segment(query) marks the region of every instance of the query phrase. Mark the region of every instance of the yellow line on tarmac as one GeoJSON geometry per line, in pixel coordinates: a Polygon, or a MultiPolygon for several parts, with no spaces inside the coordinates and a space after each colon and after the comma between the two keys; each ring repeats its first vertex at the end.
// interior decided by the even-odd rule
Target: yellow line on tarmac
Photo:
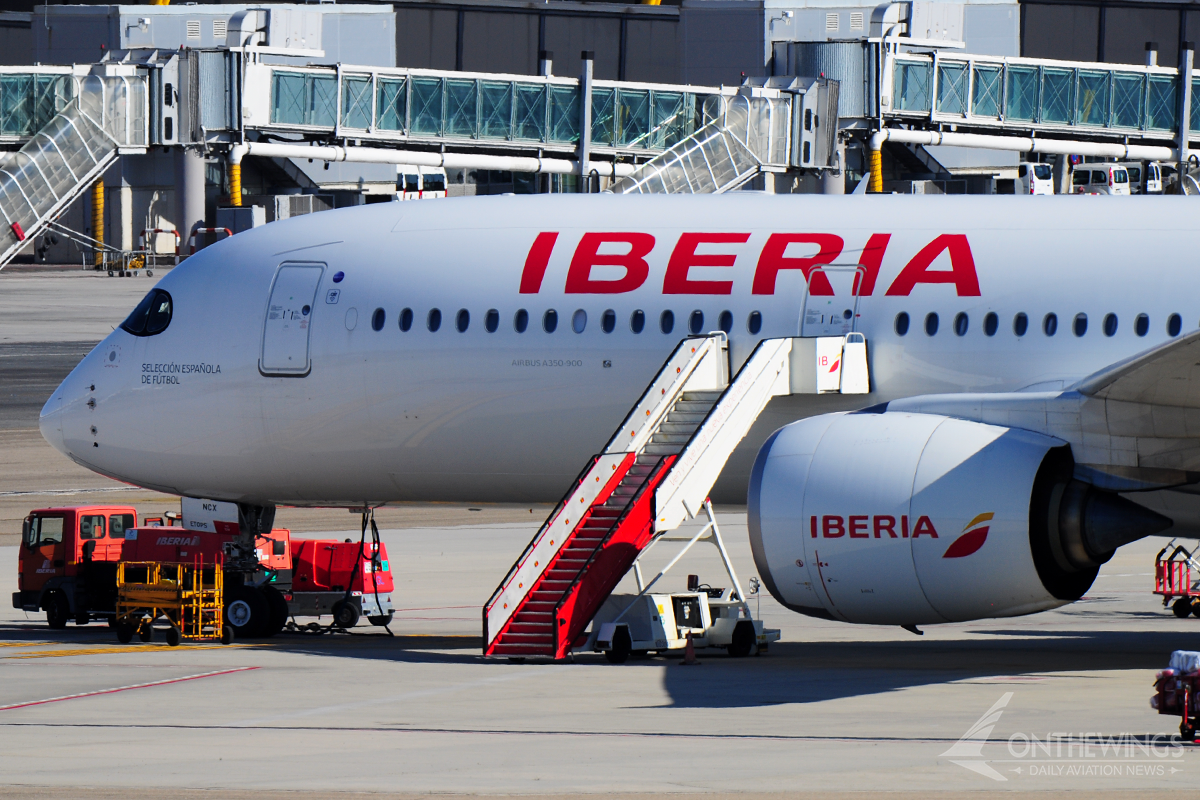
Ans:
{"type": "Polygon", "coordinates": [[[44,641],[33,641],[31,642],[0,642],[0,647],[21,647],[42,646],[54,643],[50,642],[44,641]]]}
{"type": "Polygon", "coordinates": [[[177,652],[193,650],[252,647],[256,645],[224,645],[220,644],[202,645],[186,645],[174,648],[164,644],[143,644],[141,645],[128,645],[82,649],[46,650],[0,657],[4,659],[19,659],[61,657],[104,654],[130,653],[156,651],[168,651],[177,652]]]}

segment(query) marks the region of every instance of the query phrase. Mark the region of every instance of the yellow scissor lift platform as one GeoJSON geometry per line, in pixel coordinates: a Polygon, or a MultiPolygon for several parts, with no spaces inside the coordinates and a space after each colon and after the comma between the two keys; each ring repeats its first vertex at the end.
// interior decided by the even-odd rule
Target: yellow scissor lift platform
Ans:
{"type": "Polygon", "coordinates": [[[228,645],[233,639],[233,629],[223,623],[223,566],[218,563],[208,563],[198,560],[190,564],[166,562],[122,562],[118,564],[115,626],[118,638],[123,643],[129,643],[136,632],[143,643],[152,641],[152,623],[164,617],[170,625],[165,635],[166,642],[173,647],[183,641],[219,641],[228,645]]]}

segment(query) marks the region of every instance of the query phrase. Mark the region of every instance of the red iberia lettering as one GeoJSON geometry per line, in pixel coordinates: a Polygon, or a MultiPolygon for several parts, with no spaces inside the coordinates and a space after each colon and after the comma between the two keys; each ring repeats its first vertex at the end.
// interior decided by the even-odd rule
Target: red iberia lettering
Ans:
{"type": "Polygon", "coordinates": [[[682,233],[670,257],[664,280],[663,294],[692,294],[725,295],[731,294],[732,281],[693,280],[688,276],[691,267],[733,267],[736,259],[736,254],[697,254],[696,250],[699,244],[739,244],[748,241],[750,234],[724,233],[682,233]]]}
{"type": "Polygon", "coordinates": [[[909,539],[909,528],[908,519],[907,515],[901,515],[901,538],[909,539]]]}
{"type": "Polygon", "coordinates": [[[912,538],[916,538],[922,535],[928,535],[935,539],[939,537],[929,517],[924,515],[919,518],[913,531],[912,538]]]}
{"type": "Polygon", "coordinates": [[[884,515],[873,517],[874,538],[881,538],[881,533],[886,532],[890,538],[898,538],[895,530],[896,520],[894,516],[884,515]]]}
{"type": "Polygon", "coordinates": [[[539,292],[558,234],[557,232],[543,232],[538,234],[529,252],[523,269],[519,291],[523,294],[535,294],[539,292]]]}
{"type": "Polygon", "coordinates": [[[824,538],[838,538],[845,535],[845,530],[842,517],[838,516],[827,515],[822,517],[822,532],[824,538]]]}
{"type": "Polygon", "coordinates": [[[917,284],[954,284],[958,296],[980,296],[978,277],[969,244],[964,234],[944,234],[937,237],[914,256],[903,269],[886,292],[886,296],[908,296],[917,284]],[[930,270],[929,268],[942,252],[948,252],[950,263],[950,270],[930,270]]]}
{"type": "Polygon", "coordinates": [[[584,233],[575,251],[567,275],[565,291],[570,294],[615,294],[633,291],[643,285],[649,274],[649,266],[645,259],[654,247],[655,239],[649,233],[584,233]],[[592,269],[597,266],[614,266],[623,268],[626,273],[616,280],[597,280],[592,278],[592,269]],[[599,253],[604,244],[614,244],[626,246],[628,251],[621,253],[599,253]]]}
{"type": "Polygon", "coordinates": [[[817,520],[816,516],[810,516],[810,524],[811,538],[817,538],[817,520]]]}
{"type": "Polygon", "coordinates": [[[873,234],[864,247],[858,262],[865,270],[856,274],[852,291],[855,296],[871,296],[874,291],[876,282],[891,234],[873,234]]]}
{"type": "Polygon", "coordinates": [[[869,516],[849,516],[849,534],[850,538],[869,538],[867,521],[869,516]]]}
{"type": "MultiPolygon", "coordinates": [[[[768,239],[760,255],[752,285],[752,295],[771,295],[775,293],[776,281],[779,271],[789,269],[800,269],[807,283],[814,268],[832,263],[842,253],[843,239],[835,234],[772,234],[768,239]],[[816,255],[804,257],[785,257],[786,249],[793,244],[817,245],[819,249],[816,255]]],[[[815,296],[833,296],[835,291],[822,271],[810,280],[809,293],[815,296]]]]}

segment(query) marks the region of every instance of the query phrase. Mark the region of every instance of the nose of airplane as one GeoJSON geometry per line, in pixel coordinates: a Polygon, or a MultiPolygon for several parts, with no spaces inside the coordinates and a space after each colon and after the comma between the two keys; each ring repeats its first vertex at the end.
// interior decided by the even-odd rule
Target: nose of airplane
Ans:
{"type": "Polygon", "coordinates": [[[46,441],[59,452],[69,457],[69,453],[65,445],[62,422],[63,401],[65,381],[54,390],[54,391],[43,407],[39,420],[40,431],[46,441]]]}

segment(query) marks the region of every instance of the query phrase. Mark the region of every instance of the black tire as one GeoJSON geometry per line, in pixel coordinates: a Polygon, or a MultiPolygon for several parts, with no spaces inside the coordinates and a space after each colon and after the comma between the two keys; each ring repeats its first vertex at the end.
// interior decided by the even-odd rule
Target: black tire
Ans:
{"type": "Polygon", "coordinates": [[[1191,612],[1194,617],[1200,618],[1200,598],[1192,598],[1191,605],[1191,612]]]}
{"type": "Polygon", "coordinates": [[[57,630],[66,628],[70,615],[69,604],[65,595],[61,592],[55,590],[46,600],[45,608],[47,616],[47,621],[49,628],[57,630]]]}
{"type": "Polygon", "coordinates": [[[1196,728],[1189,726],[1186,722],[1182,722],[1180,728],[1180,736],[1183,741],[1192,742],[1196,739],[1196,728]]]}
{"type": "Polygon", "coordinates": [[[87,611],[80,611],[76,616],[74,620],[77,626],[84,626],[90,623],[91,617],[87,611]]]}
{"type": "Polygon", "coordinates": [[[153,277],[153,270],[147,268],[146,272],[146,276],[149,277],[153,277]]]}
{"type": "Polygon", "coordinates": [[[146,622],[138,629],[138,637],[141,642],[148,643],[153,641],[154,635],[152,624],[151,622],[146,622]]]}
{"type": "Polygon", "coordinates": [[[1177,618],[1187,618],[1192,612],[1191,599],[1184,597],[1180,597],[1174,601],[1171,607],[1174,614],[1177,618]]]}
{"type": "Polygon", "coordinates": [[[394,611],[390,611],[385,615],[369,616],[368,619],[371,624],[375,626],[385,627],[392,622],[394,615],[394,611]]]}
{"type": "Polygon", "coordinates": [[[611,644],[611,649],[604,652],[606,660],[611,664],[622,664],[626,662],[632,650],[632,645],[630,635],[627,627],[618,627],[615,632],[611,644]]]}
{"type": "Polygon", "coordinates": [[[269,611],[268,625],[264,635],[270,637],[279,633],[287,623],[290,614],[287,602],[280,591],[273,586],[264,585],[261,590],[266,600],[269,611]]]}
{"type": "Polygon", "coordinates": [[[336,602],[333,607],[332,612],[334,624],[339,628],[348,629],[353,628],[359,621],[361,617],[361,613],[358,607],[351,602],[345,600],[336,602]]]}
{"type": "Polygon", "coordinates": [[[227,645],[232,644],[235,639],[235,634],[233,628],[228,625],[222,626],[221,638],[220,640],[222,644],[227,645]]]}
{"type": "Polygon", "coordinates": [[[164,639],[167,644],[172,647],[175,647],[179,645],[181,641],[181,635],[179,629],[172,625],[164,632],[164,639]]]}
{"type": "Polygon", "coordinates": [[[753,648],[756,637],[753,623],[749,621],[742,621],[737,624],[734,630],[731,643],[726,648],[728,653],[731,657],[740,658],[748,656],[753,648]]]}
{"type": "Polygon", "coordinates": [[[269,625],[270,611],[266,595],[253,587],[242,585],[227,594],[224,618],[226,623],[232,627],[238,639],[248,639],[259,638],[265,635],[269,625]]]}
{"type": "Polygon", "coordinates": [[[125,623],[119,623],[115,625],[116,633],[118,641],[123,644],[127,644],[131,642],[135,631],[133,627],[125,623]]]}

